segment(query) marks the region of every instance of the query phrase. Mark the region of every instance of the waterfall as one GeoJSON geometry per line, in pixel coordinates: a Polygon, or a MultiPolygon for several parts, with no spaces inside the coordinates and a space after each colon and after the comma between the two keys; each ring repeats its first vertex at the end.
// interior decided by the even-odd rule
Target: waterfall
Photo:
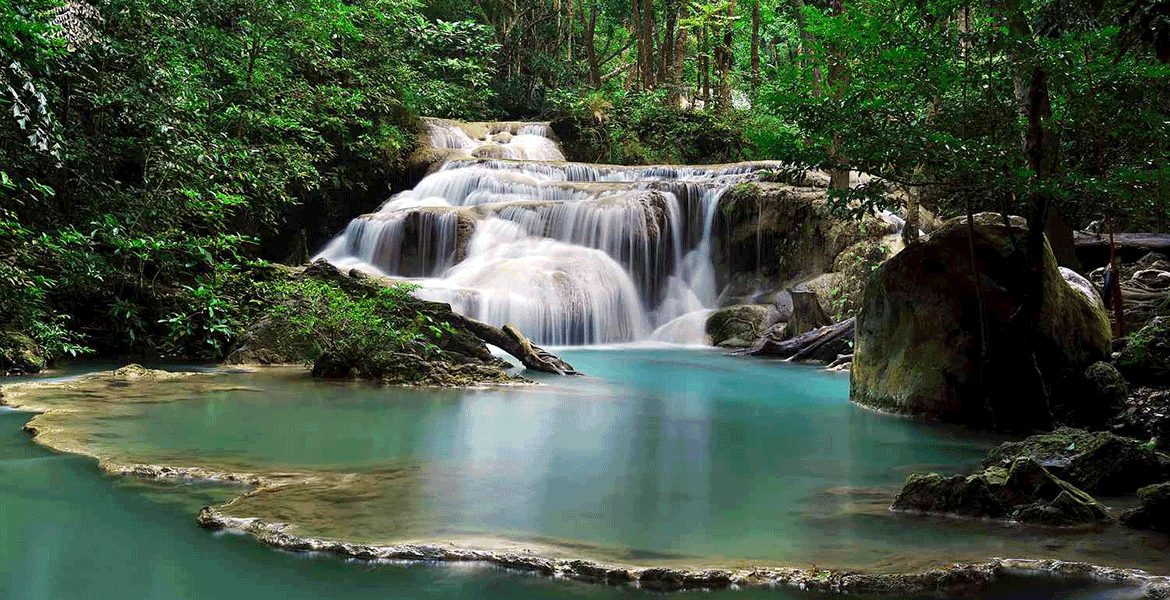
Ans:
{"type": "Polygon", "coordinates": [[[356,268],[377,275],[408,278],[422,286],[417,296],[447,303],[463,314],[497,325],[512,323],[538,343],[549,345],[592,344],[639,340],[654,336],[665,341],[692,342],[703,333],[696,328],[718,299],[711,256],[711,237],[718,201],[726,189],[775,163],[748,163],[719,166],[657,166],[631,167],[567,163],[549,125],[540,123],[468,123],[426,118],[431,146],[449,153],[442,166],[411,189],[392,196],[374,213],[357,217],[317,255],[345,269],[356,268]]]}

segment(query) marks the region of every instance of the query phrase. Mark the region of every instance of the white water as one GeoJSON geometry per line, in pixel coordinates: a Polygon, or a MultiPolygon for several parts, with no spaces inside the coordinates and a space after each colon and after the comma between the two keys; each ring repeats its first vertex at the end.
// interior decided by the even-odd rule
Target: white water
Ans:
{"type": "Polygon", "coordinates": [[[377,275],[409,277],[423,286],[417,296],[450,303],[460,313],[497,325],[512,323],[541,345],[599,344],[651,339],[681,343],[704,343],[700,326],[718,297],[711,257],[711,238],[717,202],[727,188],[769,164],[749,164],[709,167],[627,167],[566,163],[547,125],[535,123],[464,124],[429,119],[431,145],[453,154],[439,170],[423,179],[414,189],[395,195],[374,214],[358,217],[317,255],[345,269],[357,268],[377,275]]]}

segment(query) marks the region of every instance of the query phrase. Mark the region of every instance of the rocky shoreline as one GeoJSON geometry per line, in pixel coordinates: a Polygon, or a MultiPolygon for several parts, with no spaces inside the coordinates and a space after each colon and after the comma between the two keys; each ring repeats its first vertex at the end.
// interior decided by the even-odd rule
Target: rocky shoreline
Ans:
{"type": "Polygon", "coordinates": [[[1065,580],[1128,587],[1141,591],[1145,598],[1165,598],[1170,592],[1170,577],[1150,575],[1140,570],[1109,568],[1077,562],[1050,560],[996,558],[983,563],[959,564],[917,573],[899,574],[877,574],[843,570],[760,567],[740,569],[694,569],[613,565],[586,560],[544,557],[530,552],[475,549],[440,543],[418,543],[378,546],[298,536],[287,532],[291,525],[229,516],[206,506],[196,517],[200,526],[213,530],[229,530],[247,534],[267,545],[291,551],[328,553],[365,560],[402,560],[426,562],[461,562],[484,563],[515,570],[594,583],[632,586],[662,592],[676,591],[783,587],[823,593],[858,596],[892,596],[969,595],[978,593],[1005,575],[1044,575],[1065,580]]]}

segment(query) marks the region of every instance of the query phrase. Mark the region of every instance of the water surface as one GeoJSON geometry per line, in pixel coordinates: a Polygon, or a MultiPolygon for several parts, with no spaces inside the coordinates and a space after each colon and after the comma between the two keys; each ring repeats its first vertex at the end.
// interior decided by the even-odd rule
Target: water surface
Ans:
{"type": "Polygon", "coordinates": [[[916,571],[956,561],[981,561],[993,557],[1061,558],[1168,573],[1165,535],[1136,533],[1120,526],[1060,532],[984,522],[893,513],[886,509],[907,473],[924,470],[959,472],[973,468],[998,439],[962,429],[914,422],[858,408],[847,401],[847,377],[783,363],[729,357],[707,350],[577,349],[562,353],[589,378],[545,378],[546,386],[461,390],[428,390],[314,382],[298,369],[116,385],[56,393],[52,401],[75,409],[39,418],[36,426],[70,432],[78,446],[113,463],[147,463],[266,473],[296,473],[311,478],[303,483],[236,499],[223,512],[296,524],[301,534],[363,542],[435,541],[480,547],[501,544],[555,548],[561,556],[587,557],[633,565],[721,566],[770,565],[809,567],[815,565],[889,572],[916,571]]]}

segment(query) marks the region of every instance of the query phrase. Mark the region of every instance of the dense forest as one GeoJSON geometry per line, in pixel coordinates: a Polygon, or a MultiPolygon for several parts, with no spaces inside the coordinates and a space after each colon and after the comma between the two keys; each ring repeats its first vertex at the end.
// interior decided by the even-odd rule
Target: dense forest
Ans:
{"type": "Polygon", "coordinates": [[[263,284],[267,261],[284,262],[318,248],[353,216],[370,210],[418,177],[409,166],[424,116],[479,120],[552,120],[571,160],[624,164],[711,163],[768,158],[832,172],[836,207],[859,215],[876,207],[899,209],[912,219],[919,204],[948,216],[986,209],[1026,215],[1038,234],[1053,207],[1077,228],[1103,221],[1116,230],[1166,231],[1170,213],[1170,4],[1157,0],[1007,0],[973,3],[944,0],[723,0],[716,2],[673,0],[194,0],[13,0],[0,6],[0,317],[4,371],[66,355],[121,352],[220,360],[250,319],[289,290],[263,284]],[[853,190],[841,182],[850,169],[877,176],[853,190]]]}

